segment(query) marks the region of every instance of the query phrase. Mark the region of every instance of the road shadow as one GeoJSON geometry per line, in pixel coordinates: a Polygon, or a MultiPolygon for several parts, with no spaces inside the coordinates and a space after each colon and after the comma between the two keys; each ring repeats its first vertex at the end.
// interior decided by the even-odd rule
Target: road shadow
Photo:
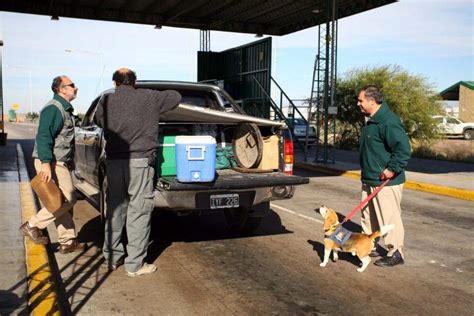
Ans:
{"type": "Polygon", "coordinates": [[[156,260],[167,247],[171,246],[173,242],[192,242],[213,241],[230,239],[243,238],[294,233],[282,225],[280,216],[272,210],[264,217],[260,226],[254,232],[236,232],[230,231],[226,222],[223,212],[215,213],[207,213],[203,215],[193,214],[186,216],[177,216],[176,214],[168,212],[154,212],[153,217],[151,236],[151,243],[148,250],[147,262],[152,262],[156,260]]]}
{"type": "MultiPolygon", "coordinates": [[[[49,246],[52,255],[53,265],[56,269],[54,274],[57,278],[58,292],[62,314],[73,315],[79,312],[110,275],[105,263],[102,251],[104,236],[103,225],[99,215],[88,220],[80,229],[78,233],[78,241],[87,243],[87,247],[81,252],[59,256],[69,256],[60,268],[53,253],[58,251],[58,244],[54,243],[49,246]]],[[[272,211],[264,218],[260,227],[252,233],[240,233],[229,231],[225,218],[223,213],[208,213],[200,216],[194,213],[187,216],[178,216],[174,213],[168,212],[160,212],[155,210],[153,214],[149,248],[145,261],[152,263],[170,246],[175,242],[195,242],[254,237],[272,235],[293,233],[284,227],[278,214],[272,211]]],[[[122,241],[126,247],[127,242],[125,229],[122,235],[122,241]]],[[[60,257],[63,262],[65,257],[60,257]]]]}
{"type": "Polygon", "coordinates": [[[20,144],[23,150],[25,159],[25,163],[27,168],[29,178],[31,179],[36,175],[36,171],[34,167],[34,163],[32,158],[32,154],[35,141],[34,139],[8,139],[9,143],[11,143],[16,144],[16,143],[20,144]]]}
{"type": "MultiPolygon", "coordinates": [[[[20,287],[24,286],[28,287],[29,281],[37,278],[37,275],[41,275],[51,267],[46,262],[30,273],[25,277],[9,288],[5,290],[0,290],[0,315],[29,315],[30,311],[32,311],[45,299],[53,293],[55,287],[51,285],[51,280],[47,278],[39,282],[35,283],[35,286],[29,288],[28,293],[25,292],[21,297],[15,293],[20,287]],[[28,300],[27,295],[30,297],[28,303],[27,300],[28,300]]],[[[58,311],[56,303],[53,306],[51,310],[46,312],[53,314],[58,311]]]]}
{"type": "MultiPolygon", "coordinates": [[[[28,308],[26,302],[26,297],[20,297],[11,290],[0,290],[0,315],[29,315],[28,308]]],[[[25,283],[27,281],[22,279],[21,283],[25,283]]]]}
{"type": "MultiPolygon", "coordinates": [[[[356,256],[352,256],[350,253],[346,252],[338,252],[339,261],[345,261],[349,262],[354,265],[359,267],[361,266],[361,262],[356,256]]],[[[307,240],[308,244],[309,244],[313,247],[313,251],[315,251],[319,257],[321,263],[322,261],[323,263],[324,255],[324,245],[320,242],[312,240],[307,240]]],[[[334,262],[332,252],[331,254],[331,260],[334,262]]]]}
{"type": "MultiPolygon", "coordinates": [[[[104,264],[105,260],[101,250],[93,245],[88,245],[80,252],[62,255],[60,256],[68,256],[67,264],[62,265],[59,269],[54,253],[50,260],[54,262],[54,274],[57,278],[59,303],[62,315],[75,315],[79,312],[111,274],[104,264]]],[[[52,249],[56,246],[52,244],[52,249]]]]}

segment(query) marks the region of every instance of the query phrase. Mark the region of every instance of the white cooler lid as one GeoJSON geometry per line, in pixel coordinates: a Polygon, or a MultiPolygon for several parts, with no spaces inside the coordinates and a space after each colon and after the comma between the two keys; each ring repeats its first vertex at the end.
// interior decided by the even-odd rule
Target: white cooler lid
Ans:
{"type": "Polygon", "coordinates": [[[178,144],[216,144],[216,141],[214,137],[206,135],[200,135],[198,136],[176,136],[176,140],[175,143],[178,144]]]}

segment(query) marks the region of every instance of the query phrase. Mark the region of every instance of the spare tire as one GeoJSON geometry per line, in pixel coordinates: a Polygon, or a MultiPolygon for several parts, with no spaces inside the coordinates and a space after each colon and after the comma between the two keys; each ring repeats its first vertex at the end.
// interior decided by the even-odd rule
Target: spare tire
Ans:
{"type": "Polygon", "coordinates": [[[249,169],[257,166],[260,162],[262,157],[263,147],[263,142],[261,133],[257,125],[253,123],[244,123],[239,124],[235,129],[232,142],[233,146],[234,155],[240,167],[249,169]]]}

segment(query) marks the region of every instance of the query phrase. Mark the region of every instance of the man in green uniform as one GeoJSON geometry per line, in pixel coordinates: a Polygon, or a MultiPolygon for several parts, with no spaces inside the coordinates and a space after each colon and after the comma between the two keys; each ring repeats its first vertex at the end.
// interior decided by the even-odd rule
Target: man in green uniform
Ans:
{"type": "MultiPolygon", "coordinates": [[[[362,199],[364,199],[383,183],[383,179],[392,179],[362,211],[361,217],[361,223],[364,233],[369,234],[377,230],[382,226],[391,224],[395,227],[382,238],[388,251],[387,256],[375,261],[376,266],[393,266],[404,263],[403,253],[404,235],[404,229],[401,217],[401,202],[403,186],[405,181],[405,170],[411,153],[410,144],[403,125],[399,117],[391,111],[378,87],[373,85],[367,85],[358,94],[358,105],[362,113],[367,119],[362,129],[359,146],[362,188],[362,199]]],[[[370,256],[380,256],[375,248],[370,256]]]]}
{"type": "Polygon", "coordinates": [[[74,157],[74,129],[73,108],[69,101],[75,99],[78,90],[74,83],[66,76],[55,77],[51,86],[54,96],[43,108],[40,113],[39,124],[33,154],[35,168],[42,181],[47,182],[54,180],[60,189],[65,199],[64,203],[58,211],[51,213],[44,207],[20,227],[20,231],[34,242],[40,244],[48,244],[48,238],[42,234],[41,230],[47,227],[50,223],[54,222],[57,228],[60,253],[67,253],[83,249],[84,245],[77,242],[74,222],[72,218],[72,209],[76,201],[75,192],[70,172],[74,157]]]}

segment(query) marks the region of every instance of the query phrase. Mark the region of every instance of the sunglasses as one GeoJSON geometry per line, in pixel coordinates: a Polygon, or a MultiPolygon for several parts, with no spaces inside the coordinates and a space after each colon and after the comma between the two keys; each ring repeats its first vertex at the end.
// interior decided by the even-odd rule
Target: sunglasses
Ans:
{"type": "Polygon", "coordinates": [[[73,83],[65,85],[62,86],[65,87],[69,86],[74,89],[76,88],[75,84],[73,83]]]}

